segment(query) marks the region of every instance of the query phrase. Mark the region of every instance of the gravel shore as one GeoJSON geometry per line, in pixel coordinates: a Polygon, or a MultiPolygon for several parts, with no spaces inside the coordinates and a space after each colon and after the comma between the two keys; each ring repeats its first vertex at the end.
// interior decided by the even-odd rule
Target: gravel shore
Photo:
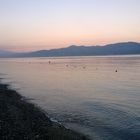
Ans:
{"type": "Polygon", "coordinates": [[[75,132],[71,130],[67,129],[61,125],[53,122],[48,118],[44,112],[33,104],[28,102],[25,100],[23,100],[22,96],[14,90],[10,89],[7,84],[0,84],[0,140],[87,140],[87,138],[81,134],[75,132]]]}

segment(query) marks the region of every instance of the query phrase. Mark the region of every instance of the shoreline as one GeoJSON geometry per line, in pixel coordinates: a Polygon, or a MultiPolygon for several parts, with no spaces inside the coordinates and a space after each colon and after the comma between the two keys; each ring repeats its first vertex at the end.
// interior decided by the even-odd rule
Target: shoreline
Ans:
{"type": "Polygon", "coordinates": [[[54,122],[48,117],[47,116],[42,109],[31,103],[26,101],[19,93],[9,87],[9,85],[7,84],[0,83],[0,139],[3,140],[17,140],[15,139],[26,140],[30,139],[33,140],[83,140],[87,140],[89,139],[85,136],[79,133],[69,129],[66,129],[65,127],[58,123],[54,122]]]}

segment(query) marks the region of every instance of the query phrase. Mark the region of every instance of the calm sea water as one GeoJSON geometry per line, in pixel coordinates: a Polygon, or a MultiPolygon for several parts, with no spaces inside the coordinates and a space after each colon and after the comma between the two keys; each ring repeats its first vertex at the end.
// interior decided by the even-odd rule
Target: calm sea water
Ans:
{"type": "Polygon", "coordinates": [[[119,56],[115,57],[112,56],[108,57],[75,57],[53,58],[27,58],[5,59],[0,59],[0,77],[3,78],[3,82],[9,83],[12,87],[16,89],[24,96],[29,98],[31,102],[35,103],[45,110],[49,116],[53,119],[58,121],[67,127],[83,133],[87,135],[94,140],[140,140],[140,56],[119,56]]]}

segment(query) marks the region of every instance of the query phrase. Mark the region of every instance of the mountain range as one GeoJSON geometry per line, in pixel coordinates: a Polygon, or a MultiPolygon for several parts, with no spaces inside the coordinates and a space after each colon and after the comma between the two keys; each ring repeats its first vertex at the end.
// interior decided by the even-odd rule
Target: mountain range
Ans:
{"type": "Polygon", "coordinates": [[[53,49],[47,50],[42,50],[30,52],[26,52],[22,53],[22,52],[19,53],[6,51],[0,50],[0,57],[51,57],[68,56],[89,56],[106,55],[121,55],[136,54],[140,54],[140,43],[134,42],[121,42],[123,43],[107,44],[109,45],[99,46],[79,46],[73,45],[66,48],[53,49]]]}

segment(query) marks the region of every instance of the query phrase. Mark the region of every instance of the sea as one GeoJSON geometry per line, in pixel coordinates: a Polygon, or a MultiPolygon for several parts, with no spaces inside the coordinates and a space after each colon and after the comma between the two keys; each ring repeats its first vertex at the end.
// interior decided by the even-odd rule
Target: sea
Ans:
{"type": "Polygon", "coordinates": [[[81,133],[93,140],[140,140],[140,55],[124,55],[120,56],[87,56],[65,57],[45,57],[23,58],[0,58],[0,74],[1,82],[9,84],[11,88],[16,90],[29,102],[31,102],[40,107],[52,121],[55,121],[63,125],[67,128],[81,133]]]}

